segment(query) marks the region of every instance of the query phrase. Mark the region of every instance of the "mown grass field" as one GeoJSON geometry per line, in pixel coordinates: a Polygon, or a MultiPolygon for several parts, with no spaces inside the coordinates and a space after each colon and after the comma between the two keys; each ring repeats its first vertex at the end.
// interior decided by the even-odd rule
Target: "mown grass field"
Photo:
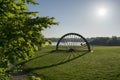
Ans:
{"type": "Polygon", "coordinates": [[[80,52],[73,53],[75,52],[70,53],[62,52],[53,52],[51,51],[55,49],[55,47],[46,47],[44,48],[40,51],[36,52],[36,54],[35,58],[34,58],[29,61],[25,63],[24,64],[25,69],[26,67],[26,72],[33,75],[40,76],[42,80],[120,80],[120,47],[114,46],[92,46],[93,52],[87,53],[78,53],[80,52]]]}

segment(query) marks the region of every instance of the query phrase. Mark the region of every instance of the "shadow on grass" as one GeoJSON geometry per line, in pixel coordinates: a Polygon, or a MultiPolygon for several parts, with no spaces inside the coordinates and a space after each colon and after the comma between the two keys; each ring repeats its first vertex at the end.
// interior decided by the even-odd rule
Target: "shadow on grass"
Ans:
{"type": "Polygon", "coordinates": [[[24,65],[26,63],[38,58],[45,56],[50,54],[51,53],[46,53],[42,55],[36,57],[22,62],[17,64],[18,65],[24,65]]]}
{"type": "Polygon", "coordinates": [[[73,54],[75,54],[76,52],[68,52],[63,50],[61,51],[60,49],[59,51],[56,51],[55,50],[47,53],[49,53],[44,54],[37,57],[33,58],[27,61],[22,62],[16,65],[24,65],[24,64],[33,60],[44,56],[44,57],[48,55],[53,54],[53,53],[61,53],[61,52],[66,54],[70,54],[69,56],[67,56],[67,61],[66,58],[62,59],[62,61],[56,63],[50,64],[50,65],[40,66],[40,67],[35,67],[35,68],[25,68],[25,69],[23,69],[23,72],[15,74],[14,75],[23,75],[23,74],[27,74],[35,70],[46,69],[47,68],[55,67],[59,65],[65,64],[64,64],[74,60],[83,56],[90,52],[81,52],[81,54],[79,54],[78,55],[71,58],[71,56],[73,56],[73,54]],[[72,54],[71,54],[72,53],[72,54]]]}
{"type": "MultiPolygon", "coordinates": [[[[85,52],[81,54],[70,59],[71,55],[69,55],[67,60],[65,60],[65,59],[57,63],[49,65],[43,66],[33,68],[29,68],[22,70],[28,73],[33,71],[36,70],[44,69],[53,67],[67,63],[74,60],[87,54],[89,52],[85,52]]],[[[52,53],[57,52],[55,51],[50,52],[52,53]]],[[[60,52],[60,51],[56,51],[58,52],[60,52]]],[[[40,57],[40,56],[39,55],[39,57],[40,57]]],[[[38,57],[37,56],[37,58],[38,58],[38,57]]]]}

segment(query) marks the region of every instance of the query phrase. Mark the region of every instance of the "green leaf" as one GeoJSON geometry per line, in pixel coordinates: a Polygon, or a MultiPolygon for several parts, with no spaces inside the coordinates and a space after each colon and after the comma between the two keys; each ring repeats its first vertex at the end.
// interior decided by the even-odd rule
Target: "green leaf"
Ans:
{"type": "Polygon", "coordinates": [[[25,4],[21,5],[22,9],[26,10],[27,8],[25,4]]]}
{"type": "Polygon", "coordinates": [[[28,55],[29,57],[33,57],[34,55],[34,51],[32,47],[29,51],[28,55]]]}
{"type": "Polygon", "coordinates": [[[33,31],[29,31],[28,34],[31,34],[29,35],[33,34],[33,31]]]}
{"type": "Polygon", "coordinates": [[[14,3],[12,4],[13,6],[16,10],[20,10],[20,6],[18,6],[14,3]]]}
{"type": "Polygon", "coordinates": [[[18,40],[21,41],[25,41],[23,37],[19,37],[18,40]]]}
{"type": "Polygon", "coordinates": [[[35,80],[41,80],[41,78],[40,77],[36,77],[35,80]]]}
{"type": "Polygon", "coordinates": [[[4,68],[0,68],[0,73],[4,72],[5,69],[4,68]]]}
{"type": "Polygon", "coordinates": [[[14,16],[14,14],[10,12],[5,12],[6,15],[8,15],[8,17],[13,18],[14,16]]]}
{"type": "Polygon", "coordinates": [[[18,3],[21,3],[22,1],[23,0],[18,0],[18,3]]]}
{"type": "Polygon", "coordinates": [[[45,43],[41,43],[43,44],[40,46],[45,47],[45,43]]]}
{"type": "Polygon", "coordinates": [[[46,41],[49,43],[47,44],[52,44],[52,41],[50,40],[46,41]]]}
{"type": "Polygon", "coordinates": [[[38,50],[38,46],[34,45],[34,49],[37,51],[38,50]]]}
{"type": "Polygon", "coordinates": [[[27,60],[28,60],[28,57],[26,53],[24,53],[22,54],[24,59],[27,60]]]}
{"type": "Polygon", "coordinates": [[[36,13],[32,13],[32,17],[33,15],[34,17],[38,15],[36,13]]]}

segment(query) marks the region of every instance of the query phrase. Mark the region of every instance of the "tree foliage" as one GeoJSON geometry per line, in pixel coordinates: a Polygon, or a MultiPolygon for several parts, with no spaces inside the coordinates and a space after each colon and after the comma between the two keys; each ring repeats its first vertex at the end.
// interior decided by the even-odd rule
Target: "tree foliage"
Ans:
{"type": "Polygon", "coordinates": [[[90,42],[91,45],[95,45],[108,46],[120,46],[120,37],[113,36],[111,37],[101,37],[91,38],[89,42],[90,42]]]}
{"type": "Polygon", "coordinates": [[[38,4],[33,0],[0,0],[0,80],[3,80],[3,78],[7,78],[6,75],[7,74],[11,74],[10,71],[12,69],[11,67],[17,63],[15,62],[17,62],[24,59],[27,60],[31,57],[34,56],[34,52],[38,50],[38,47],[45,45],[46,41],[43,37],[41,31],[47,28],[50,28],[52,24],[53,25],[57,25],[59,23],[54,22],[54,17],[50,18],[51,17],[42,17],[34,16],[38,13],[34,12],[30,12],[28,8],[27,9],[27,4],[31,4],[36,5],[38,4]]]}

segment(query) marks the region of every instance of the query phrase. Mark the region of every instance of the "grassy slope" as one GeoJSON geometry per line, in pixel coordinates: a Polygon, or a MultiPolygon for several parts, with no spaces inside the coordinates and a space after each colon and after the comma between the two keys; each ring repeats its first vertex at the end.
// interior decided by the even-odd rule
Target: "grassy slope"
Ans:
{"type": "Polygon", "coordinates": [[[43,80],[120,80],[120,47],[110,47],[101,46],[97,47],[93,47],[94,52],[83,55],[83,53],[71,53],[59,52],[55,52],[51,53],[50,51],[54,49],[53,47],[48,47],[43,49],[43,50],[36,53],[36,58],[30,61],[25,64],[25,67],[28,68],[29,73],[33,73],[38,75],[39,76],[43,78],[43,80]],[[79,56],[79,58],[76,57],[79,56]],[[73,59],[74,58],[76,59],[73,59]],[[72,59],[74,60],[71,60],[72,59]]]}

